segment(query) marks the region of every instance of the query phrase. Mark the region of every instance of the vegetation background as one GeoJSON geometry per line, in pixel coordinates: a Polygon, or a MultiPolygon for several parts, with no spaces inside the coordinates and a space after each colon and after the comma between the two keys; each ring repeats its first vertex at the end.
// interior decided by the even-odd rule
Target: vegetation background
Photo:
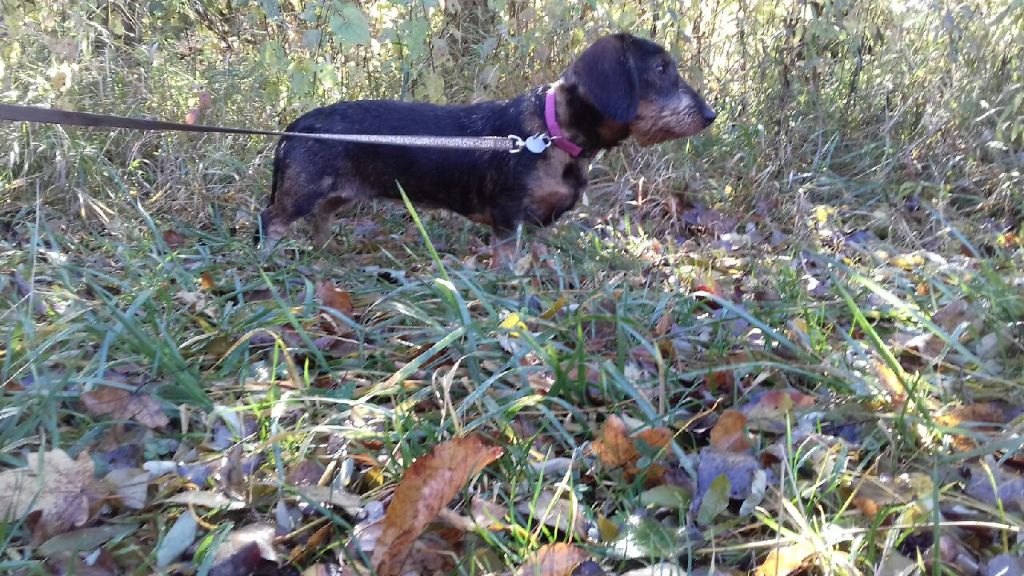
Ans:
{"type": "Polygon", "coordinates": [[[898,566],[938,573],[980,573],[1019,559],[1020,493],[1010,504],[999,487],[1018,485],[1024,328],[1024,4],[1021,0],[627,1],[470,0],[274,2],[192,0],[4,2],[0,24],[0,102],[278,130],[306,110],[341,99],[390,98],[459,102],[509,97],[554,78],[587,43],[604,33],[625,30],[655,39],[677,56],[682,74],[720,113],[714,128],[696,139],[643,149],[630,145],[596,158],[586,202],[551,231],[536,235],[512,276],[488,271],[481,229],[445,214],[410,215],[399,206],[369,205],[356,209],[338,230],[342,253],[313,253],[300,238],[293,258],[266,267],[247,241],[269,186],[272,142],[262,138],[0,124],[0,355],[0,483],[33,468],[77,469],[73,495],[86,511],[72,521],[52,518],[66,503],[6,501],[2,568],[60,573],[106,565],[110,573],[145,573],[174,566],[206,570],[242,561],[215,551],[242,527],[273,523],[287,570],[357,564],[361,549],[352,529],[385,502],[411,463],[448,438],[473,431],[506,450],[451,506],[469,515],[471,493],[503,509],[500,528],[473,526],[432,546],[454,552],[431,564],[419,553],[420,573],[484,573],[522,565],[545,544],[575,541],[597,569],[619,574],[659,562],[664,569],[871,574],[898,566]],[[238,472],[230,481],[154,472],[159,461],[206,462],[220,455],[238,472]],[[669,430],[672,443],[637,441],[634,455],[607,452],[618,421],[629,430],[669,430]],[[294,492],[312,479],[352,493],[360,513],[294,492]],[[740,412],[753,439],[724,444],[711,432],[727,407],[740,412]],[[247,505],[173,500],[196,486],[202,494],[233,494],[247,505]],[[70,533],[87,544],[59,554],[44,545],[70,533]],[[103,529],[104,539],[90,540],[75,531],[103,529]],[[141,477],[142,497],[122,494],[141,477]],[[725,485],[708,481],[731,468],[725,485]],[[810,454],[831,453],[828,468],[810,454]]]}

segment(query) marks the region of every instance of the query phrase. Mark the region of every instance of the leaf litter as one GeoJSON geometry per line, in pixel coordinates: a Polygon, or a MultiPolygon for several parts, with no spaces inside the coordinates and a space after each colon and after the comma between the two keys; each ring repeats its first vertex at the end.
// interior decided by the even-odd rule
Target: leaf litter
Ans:
{"type": "MultiPolygon", "coordinates": [[[[323,573],[444,574],[459,566],[524,574],[679,573],[694,559],[693,573],[805,574],[849,565],[844,556],[853,544],[887,551],[860,572],[903,570],[938,557],[962,573],[991,574],[1020,565],[1019,553],[994,553],[1020,511],[1022,477],[1017,434],[1022,407],[1013,393],[1021,367],[1011,354],[1019,323],[964,294],[961,282],[979,278],[970,257],[882,254],[872,234],[855,235],[837,252],[882,286],[861,282],[811,250],[762,261],[758,236],[786,245],[775,230],[749,234],[715,210],[700,208],[688,213],[689,250],[654,244],[619,249],[644,256],[623,264],[629,272],[572,287],[555,252],[534,247],[520,265],[537,276],[513,291],[499,278],[468,267],[452,287],[432,279],[429,265],[411,255],[400,278],[380,268],[378,246],[346,255],[345,272],[326,277],[316,266],[288,268],[265,283],[252,270],[199,260],[147,278],[122,267],[96,285],[127,299],[145,285],[162,285],[161,299],[138,303],[111,328],[108,315],[93,317],[106,335],[140,329],[147,339],[114,345],[124,360],[61,405],[82,436],[75,459],[60,451],[17,453],[0,474],[0,485],[35,486],[0,491],[0,506],[8,518],[27,518],[24,542],[63,548],[65,536],[81,544],[50,560],[71,570],[90,561],[113,574],[144,557],[153,565],[259,572],[289,565],[323,573]],[[205,347],[182,346],[217,408],[208,412],[182,394],[177,372],[158,369],[175,348],[156,348],[163,333],[178,343],[200,335],[205,347]],[[850,288],[863,323],[838,299],[836,285],[850,288]],[[415,362],[392,389],[377,385],[415,362]],[[669,263],[634,275],[649,256],[669,263]],[[930,539],[935,517],[943,523],[942,539],[930,539]],[[437,344],[465,325],[472,328],[445,345],[437,344]],[[928,459],[903,459],[910,444],[928,459]]],[[[42,370],[9,383],[6,395],[35,398],[72,369],[57,356],[42,370]]],[[[184,230],[160,235],[169,250],[187,251],[201,234],[184,230]]],[[[383,243],[406,237],[375,233],[361,242],[383,243]]],[[[95,305],[98,295],[89,291],[70,306],[95,305]]]]}

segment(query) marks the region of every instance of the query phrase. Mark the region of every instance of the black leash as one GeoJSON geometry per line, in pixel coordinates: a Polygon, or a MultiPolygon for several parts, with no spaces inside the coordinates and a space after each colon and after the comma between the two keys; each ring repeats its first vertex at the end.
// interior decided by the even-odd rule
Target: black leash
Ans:
{"type": "Polygon", "coordinates": [[[207,133],[223,133],[249,135],[302,137],[326,140],[374,144],[508,151],[515,154],[525,149],[533,153],[541,153],[551,145],[551,138],[546,134],[537,134],[524,139],[513,134],[506,137],[490,136],[442,137],[436,136],[396,135],[332,134],[271,131],[189,124],[147,119],[78,112],[42,107],[0,104],[0,120],[104,128],[121,128],[139,130],[175,131],[207,133]]]}

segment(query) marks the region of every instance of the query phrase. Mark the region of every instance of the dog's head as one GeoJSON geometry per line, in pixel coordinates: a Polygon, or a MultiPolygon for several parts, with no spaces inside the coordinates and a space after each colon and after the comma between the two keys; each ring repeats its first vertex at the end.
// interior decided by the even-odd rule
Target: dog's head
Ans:
{"type": "Polygon", "coordinates": [[[616,34],[600,38],[582,53],[563,76],[564,80],[578,89],[579,95],[609,121],[627,127],[629,132],[642,146],[694,135],[706,128],[715,120],[716,114],[693,88],[680,78],[674,59],[658,44],[626,34],[616,34]]]}

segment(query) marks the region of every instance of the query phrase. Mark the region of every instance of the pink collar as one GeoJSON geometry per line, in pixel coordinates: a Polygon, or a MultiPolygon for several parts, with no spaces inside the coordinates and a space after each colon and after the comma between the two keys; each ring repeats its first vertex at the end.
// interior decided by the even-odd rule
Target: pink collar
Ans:
{"type": "Polygon", "coordinates": [[[560,126],[557,121],[555,112],[556,108],[555,93],[554,89],[549,89],[546,95],[544,115],[548,133],[552,140],[553,144],[566,152],[573,157],[578,157],[583,151],[582,147],[568,140],[565,136],[560,126]]]}

